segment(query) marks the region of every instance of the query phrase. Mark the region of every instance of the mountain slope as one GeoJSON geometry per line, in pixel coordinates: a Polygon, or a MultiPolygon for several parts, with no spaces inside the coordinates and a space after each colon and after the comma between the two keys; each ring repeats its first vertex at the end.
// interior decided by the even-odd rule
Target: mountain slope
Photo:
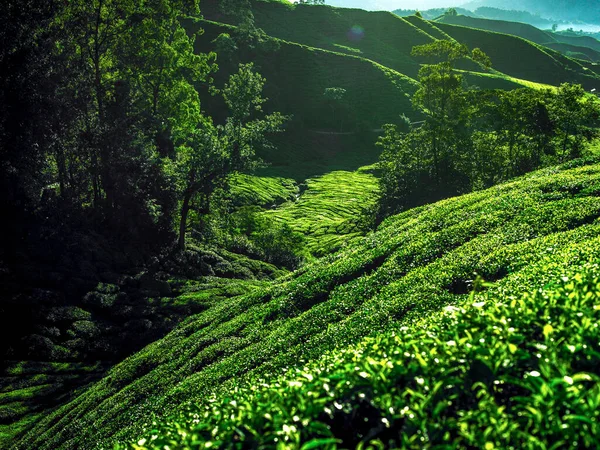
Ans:
{"type": "Polygon", "coordinates": [[[546,17],[557,20],[566,20],[581,21],[585,23],[600,23],[600,0],[579,0],[575,2],[570,0],[474,0],[462,5],[462,6],[469,9],[473,9],[484,6],[493,7],[508,10],[523,10],[546,17]]]}
{"type": "Polygon", "coordinates": [[[253,379],[269,377],[319,358],[328,350],[341,349],[357,343],[366,336],[418,321],[431,312],[465,298],[470,293],[474,272],[496,283],[498,295],[514,295],[539,288],[575,266],[600,259],[600,163],[586,165],[580,162],[560,168],[547,169],[494,188],[407,211],[389,219],[374,233],[348,249],[307,266],[272,286],[245,296],[224,301],[205,312],[189,318],[174,331],[112,369],[107,376],[70,403],[41,419],[14,448],[77,448],[110,447],[116,439],[137,440],[151,431],[153,417],[171,416],[190,401],[207,407],[213,393],[218,401],[231,398],[232,388],[251,385],[253,379]]]}
{"type": "Polygon", "coordinates": [[[550,42],[556,42],[556,39],[549,33],[543,31],[531,25],[523,23],[498,20],[494,20],[470,17],[463,15],[458,15],[454,16],[446,14],[436,20],[436,22],[454,25],[458,25],[518,36],[538,44],[544,45],[550,42]]]}
{"type": "Polygon", "coordinates": [[[600,49],[600,41],[588,36],[571,36],[560,33],[555,33],[547,31],[543,31],[529,24],[499,20],[493,20],[477,18],[463,15],[458,15],[454,16],[446,14],[437,19],[436,22],[454,25],[459,25],[484,30],[517,36],[560,52],[564,55],[572,57],[582,57],[579,54],[585,55],[585,59],[589,59],[593,61],[597,60],[600,49]]]}
{"type": "Polygon", "coordinates": [[[561,33],[552,33],[552,36],[559,42],[577,46],[582,47],[587,47],[599,52],[600,52],[600,41],[590,36],[573,36],[561,33]]]}
{"type": "MultiPolygon", "coordinates": [[[[433,23],[412,16],[400,17],[390,13],[310,5],[293,5],[277,2],[254,0],[252,5],[256,26],[263,28],[267,34],[288,41],[323,49],[355,55],[371,60],[415,79],[422,61],[410,55],[413,46],[427,43],[437,39],[453,38],[471,48],[480,47],[478,39],[490,41],[490,47],[515,46],[512,59],[528,61],[522,65],[531,67],[528,74],[535,78],[529,78],[522,73],[514,73],[514,67],[496,63],[493,57],[494,69],[517,78],[525,78],[543,83],[544,73],[550,65],[554,74],[554,84],[567,81],[579,81],[585,78],[586,71],[574,61],[564,57],[557,58],[547,54],[540,48],[527,42],[508,41],[498,36],[471,35],[453,34],[433,23]]],[[[215,1],[203,5],[203,13],[206,18],[214,21],[235,24],[238,19],[222,14],[215,1]]],[[[538,32],[538,40],[553,41],[551,37],[543,39],[544,32],[524,24],[530,34],[538,32]]],[[[478,67],[473,66],[470,70],[481,71],[478,67]]]]}
{"type": "Polygon", "coordinates": [[[577,62],[555,51],[530,42],[520,37],[472,28],[456,25],[450,25],[438,22],[436,26],[458,41],[472,48],[479,47],[490,57],[494,68],[504,73],[515,77],[553,85],[557,85],[568,80],[574,83],[582,84],[588,90],[600,84],[600,79],[592,72],[577,62]]]}
{"type": "MultiPolygon", "coordinates": [[[[295,5],[276,2],[252,1],[252,9],[257,26],[263,29],[268,35],[288,41],[322,49],[356,55],[372,60],[415,79],[418,71],[418,64],[409,55],[413,46],[431,42],[433,37],[396,15],[386,12],[369,12],[357,9],[335,8],[329,6],[295,5]]],[[[203,14],[206,19],[232,24],[237,23],[237,18],[221,13],[216,2],[203,5],[203,14]]]]}
{"type": "Polygon", "coordinates": [[[561,42],[556,42],[554,43],[549,43],[545,44],[545,46],[554,50],[558,51],[564,55],[569,56],[573,58],[577,58],[587,60],[594,62],[600,61],[600,52],[592,49],[588,47],[583,47],[565,43],[561,42]]]}

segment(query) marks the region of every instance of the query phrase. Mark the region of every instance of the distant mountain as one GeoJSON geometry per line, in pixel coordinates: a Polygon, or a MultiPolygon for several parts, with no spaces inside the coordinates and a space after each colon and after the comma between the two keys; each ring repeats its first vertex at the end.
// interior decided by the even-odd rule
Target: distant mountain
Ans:
{"type": "Polygon", "coordinates": [[[600,24],[600,0],[472,0],[460,6],[468,9],[475,10],[481,7],[491,7],[512,10],[523,10],[556,20],[579,21],[586,23],[596,23],[600,24]]]}
{"type": "Polygon", "coordinates": [[[446,14],[437,19],[438,22],[455,25],[459,25],[464,26],[518,36],[538,44],[544,45],[551,42],[558,42],[551,34],[526,23],[500,20],[495,20],[476,18],[463,15],[454,15],[446,14]]]}
{"type": "Polygon", "coordinates": [[[485,6],[476,9],[471,15],[475,17],[479,17],[488,19],[509,21],[525,23],[536,26],[551,28],[553,21],[538,14],[533,14],[527,11],[517,10],[508,10],[485,6]]]}
{"type": "MultiPolygon", "coordinates": [[[[443,15],[450,8],[433,8],[431,9],[423,10],[419,10],[422,17],[428,20],[432,20],[437,18],[443,15]]],[[[391,12],[397,15],[403,17],[414,15],[418,11],[415,9],[398,9],[391,12]]],[[[453,9],[456,9],[457,13],[465,16],[478,17],[480,16],[478,14],[470,10],[463,8],[457,7],[453,9]]]]}
{"type": "Polygon", "coordinates": [[[440,23],[463,26],[517,36],[558,51],[564,55],[571,57],[595,62],[600,61],[600,41],[594,38],[587,36],[573,36],[547,31],[543,31],[531,25],[524,23],[509,21],[484,19],[462,15],[456,15],[446,14],[436,19],[436,23],[440,23]]]}

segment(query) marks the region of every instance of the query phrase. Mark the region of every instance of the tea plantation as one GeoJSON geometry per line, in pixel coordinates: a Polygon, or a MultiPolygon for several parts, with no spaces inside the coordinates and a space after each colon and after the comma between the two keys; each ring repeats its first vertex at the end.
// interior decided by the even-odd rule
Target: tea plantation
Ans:
{"type": "Polygon", "coordinates": [[[579,447],[596,448],[599,440],[597,407],[600,402],[598,329],[600,278],[600,165],[597,160],[578,161],[564,166],[542,170],[493,188],[410,210],[386,220],[378,230],[337,253],[325,257],[246,295],[225,299],[200,314],[189,317],[171,333],[111,369],[106,376],[70,402],[41,418],[14,448],[112,448],[115,442],[130,448],[290,447],[314,448],[403,446],[408,448],[449,447],[506,448],[556,448],[577,442],[579,447]]]}

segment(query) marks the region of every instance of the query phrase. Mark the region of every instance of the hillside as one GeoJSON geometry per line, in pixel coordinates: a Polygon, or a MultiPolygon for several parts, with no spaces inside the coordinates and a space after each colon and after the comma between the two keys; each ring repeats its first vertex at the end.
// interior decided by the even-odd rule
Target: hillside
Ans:
{"type": "MultiPolygon", "coordinates": [[[[231,443],[231,439],[269,443],[275,435],[299,439],[344,437],[345,426],[354,431],[356,439],[395,441],[381,426],[382,417],[419,439],[410,422],[403,422],[398,411],[423,411],[418,417],[433,445],[443,437],[434,433],[436,420],[428,406],[420,409],[419,385],[434,387],[434,369],[458,368],[441,396],[455,395],[451,385],[466,382],[462,395],[469,395],[473,383],[490,383],[495,378],[507,383],[524,373],[549,383],[557,375],[566,383],[587,381],[592,393],[597,389],[597,355],[585,345],[597,345],[597,306],[590,302],[597,291],[597,266],[585,266],[600,258],[600,163],[577,162],[561,167],[546,169],[493,188],[407,211],[386,221],[377,231],[337,254],[330,255],[267,287],[246,295],[225,300],[184,321],[176,330],[113,368],[106,377],[57,410],[39,419],[14,448],[42,448],[111,447],[114,441],[135,442],[140,446],[191,444],[195,449],[207,439],[231,443]],[[547,366],[532,356],[530,345],[541,345],[552,330],[565,337],[575,350],[552,360],[564,365],[547,366]],[[508,313],[516,335],[487,341],[486,333],[494,333],[508,313]],[[493,284],[483,296],[468,300],[477,274],[493,284]],[[534,290],[546,298],[546,303],[524,298],[508,309],[503,304],[534,290]],[[334,412],[354,409],[366,425],[358,430],[349,417],[334,412]],[[367,404],[351,393],[361,378],[367,381],[366,388],[367,404]],[[426,363],[434,352],[425,337],[446,343],[437,347],[436,365],[426,363]],[[577,314],[560,299],[581,295],[577,314]],[[438,312],[445,307],[466,308],[455,318],[438,312]],[[391,397],[383,395],[392,382],[401,395],[391,397]],[[405,399],[406,403],[385,403],[386,399],[405,399]],[[217,411],[234,415],[233,423],[217,411]],[[545,317],[552,320],[552,329],[543,324],[545,317]],[[433,331],[435,322],[441,326],[439,336],[433,331]],[[311,388],[313,379],[321,382],[320,388],[311,388]],[[547,298],[557,298],[554,310],[547,298]],[[280,422],[298,415],[296,422],[280,422]],[[587,331],[571,333],[575,326],[587,331]],[[377,348],[390,350],[385,357],[377,348]],[[588,378],[575,374],[589,371],[588,378]],[[297,384],[300,376],[308,381],[297,384]]],[[[480,446],[455,426],[457,413],[469,427],[497,409],[475,403],[459,403],[460,409],[450,408],[440,416],[453,442],[480,446]]],[[[552,443],[551,431],[536,431],[535,409],[520,419],[510,410],[499,409],[496,416],[522,424],[525,435],[544,436],[552,443]]],[[[519,397],[525,406],[533,406],[540,385],[531,394],[509,388],[497,399],[519,397]]],[[[583,430],[576,419],[556,417],[564,422],[573,434],[583,430]]],[[[579,410],[586,413],[586,392],[577,390],[568,398],[581,398],[579,410]]],[[[590,440],[599,439],[596,431],[586,432],[590,440]]],[[[544,349],[558,352],[558,347],[547,344],[544,349]]]]}
{"type": "MultiPolygon", "coordinates": [[[[586,70],[569,58],[553,55],[526,41],[517,42],[495,35],[489,35],[452,33],[434,23],[414,17],[402,17],[386,12],[370,12],[362,10],[309,5],[292,5],[285,3],[254,0],[252,4],[256,25],[264,29],[267,34],[287,41],[369,59],[414,79],[422,62],[410,55],[413,46],[424,44],[436,39],[455,39],[471,48],[480,47],[487,51],[479,41],[488,42],[487,49],[498,48],[512,49],[524,61],[533,61],[537,64],[522,64],[530,70],[526,71],[504,63],[504,59],[497,51],[498,61],[492,56],[493,69],[507,75],[550,84],[558,84],[565,81],[589,83],[586,70]],[[546,81],[549,66],[553,75],[552,82],[546,81]]],[[[213,21],[235,24],[238,19],[223,14],[214,1],[203,6],[204,17],[213,21]]],[[[472,67],[468,69],[480,73],[480,68],[472,67]]],[[[546,33],[538,30],[542,37],[546,33]]],[[[527,28],[533,33],[535,28],[527,28]]]]}
{"type": "Polygon", "coordinates": [[[559,42],[577,46],[582,47],[587,47],[599,52],[600,52],[600,41],[590,36],[572,36],[567,34],[561,33],[552,33],[552,36],[559,42]]]}
{"type": "MultiPolygon", "coordinates": [[[[597,161],[544,171],[497,188],[404,212],[374,231],[382,166],[375,165],[383,148],[375,145],[386,124],[421,125],[428,108],[416,111],[410,98],[419,87],[418,72],[433,59],[412,57],[412,47],[445,39],[484,49],[492,58],[493,70],[485,70],[468,56],[456,64],[471,94],[480,89],[552,88],[563,81],[582,81],[588,88],[600,80],[600,70],[591,61],[576,61],[521,38],[386,13],[282,2],[251,1],[254,23],[237,25],[240,14],[224,14],[212,0],[181,23],[183,2],[141,2],[123,10],[118,2],[63,2],[55,11],[42,0],[32,2],[45,11],[46,23],[28,9],[23,23],[14,2],[5,12],[28,33],[0,32],[10,45],[0,48],[0,65],[16,72],[0,71],[0,135],[1,209],[10,226],[0,245],[0,351],[0,448],[105,448],[141,438],[156,414],[166,440],[174,428],[188,430],[188,416],[170,417],[191,402],[204,409],[207,394],[226,404],[238,386],[250,405],[256,376],[276,385],[286,370],[306,365],[312,371],[369,345],[371,334],[379,332],[390,346],[394,329],[437,317],[441,306],[465,300],[477,272],[507,288],[527,262],[544,258],[547,242],[568,257],[580,249],[580,240],[595,238],[600,169],[597,161]],[[110,12],[120,19],[88,27],[110,12]],[[500,262],[484,257],[506,248],[500,262]],[[504,258],[521,258],[522,266],[504,258]]],[[[535,265],[522,289],[538,289],[538,280],[535,265]]],[[[548,149],[542,162],[562,160],[548,149]]],[[[479,140],[460,148],[485,149],[479,140]]],[[[472,153],[465,153],[464,167],[470,166],[472,153]]]]}
{"type": "Polygon", "coordinates": [[[524,23],[476,18],[463,15],[454,15],[445,14],[435,21],[437,22],[454,25],[458,25],[512,35],[521,37],[538,44],[544,45],[551,42],[556,42],[556,39],[549,33],[543,31],[531,25],[524,23]]]}
{"type": "Polygon", "coordinates": [[[553,43],[549,43],[545,44],[545,46],[554,50],[558,51],[563,54],[570,57],[575,58],[587,60],[592,62],[596,62],[600,61],[600,52],[591,48],[574,45],[569,44],[561,42],[557,42],[553,43]]]}
{"type": "Polygon", "coordinates": [[[491,58],[494,68],[504,73],[515,77],[552,85],[557,85],[569,78],[572,82],[581,84],[587,89],[591,89],[598,85],[600,81],[595,74],[574,60],[562,55],[555,51],[530,42],[520,37],[472,28],[456,25],[450,25],[438,22],[437,26],[458,41],[470,47],[479,47],[491,58]]]}
{"type": "MultiPolygon", "coordinates": [[[[287,3],[255,1],[252,4],[256,25],[264,30],[268,35],[288,41],[298,43],[312,47],[364,57],[416,79],[419,66],[409,55],[413,46],[431,42],[433,37],[404,19],[387,12],[369,12],[357,9],[335,8],[328,6],[291,5],[287,3]]],[[[221,14],[216,2],[203,5],[203,14],[206,19],[233,24],[237,24],[237,18],[221,14]]]]}
{"type": "Polygon", "coordinates": [[[547,18],[557,20],[565,20],[580,21],[586,23],[600,23],[600,2],[597,0],[583,0],[575,2],[567,0],[474,0],[462,5],[464,8],[475,9],[481,7],[492,7],[509,10],[524,10],[531,13],[540,15],[547,18]]]}
{"type": "Polygon", "coordinates": [[[600,41],[588,36],[570,36],[559,33],[555,33],[547,31],[543,31],[529,24],[499,20],[492,20],[472,17],[464,15],[458,15],[454,16],[446,14],[436,19],[436,22],[454,25],[459,25],[484,30],[517,36],[552,49],[572,58],[581,58],[593,61],[597,61],[600,54],[600,41]]]}

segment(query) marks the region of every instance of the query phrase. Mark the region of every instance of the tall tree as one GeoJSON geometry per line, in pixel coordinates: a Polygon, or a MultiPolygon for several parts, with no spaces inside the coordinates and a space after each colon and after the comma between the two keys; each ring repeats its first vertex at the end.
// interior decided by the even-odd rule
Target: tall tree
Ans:
{"type": "Polygon", "coordinates": [[[199,214],[204,215],[210,213],[210,201],[215,190],[224,186],[228,177],[233,173],[252,169],[257,162],[255,152],[260,146],[269,145],[266,138],[269,133],[280,131],[283,124],[287,118],[279,113],[265,114],[261,106],[267,101],[262,96],[265,79],[254,71],[252,63],[240,64],[238,72],[232,75],[221,92],[229,111],[229,116],[224,125],[215,125],[211,119],[205,117],[196,124],[196,128],[191,132],[185,132],[177,135],[177,161],[173,169],[175,175],[178,180],[181,197],[181,207],[179,219],[179,248],[185,249],[189,214],[194,197],[199,203],[199,214]]]}
{"type": "Polygon", "coordinates": [[[71,95],[71,108],[77,111],[77,119],[71,131],[72,152],[69,172],[78,172],[81,176],[73,178],[81,184],[81,178],[87,176],[89,180],[89,190],[84,187],[79,191],[91,193],[91,203],[108,218],[125,226],[141,222],[134,213],[145,215],[150,219],[157,214],[164,225],[168,222],[168,206],[164,191],[166,180],[160,181],[162,170],[161,157],[174,156],[173,134],[200,121],[201,114],[198,94],[195,87],[216,69],[213,54],[195,54],[193,50],[196,35],[189,36],[179,21],[190,14],[198,14],[198,1],[136,0],[74,0],[56,17],[57,49],[72,77],[61,88],[65,94],[71,95]]]}
{"type": "Polygon", "coordinates": [[[413,103],[425,116],[422,138],[426,140],[432,162],[432,182],[440,189],[449,189],[456,192],[457,186],[451,186],[460,180],[455,175],[455,166],[459,161],[459,155],[466,150],[464,140],[469,110],[466,106],[462,75],[454,70],[455,63],[458,59],[466,58],[471,55],[466,46],[455,42],[442,40],[413,48],[412,55],[440,61],[434,64],[424,65],[419,72],[420,87],[413,97],[413,103]]]}
{"type": "Polygon", "coordinates": [[[564,83],[559,87],[550,110],[551,118],[555,122],[558,142],[557,147],[559,158],[565,160],[580,157],[582,152],[585,141],[589,141],[598,135],[598,129],[595,125],[600,117],[600,101],[594,96],[588,95],[580,85],[564,83]]]}

